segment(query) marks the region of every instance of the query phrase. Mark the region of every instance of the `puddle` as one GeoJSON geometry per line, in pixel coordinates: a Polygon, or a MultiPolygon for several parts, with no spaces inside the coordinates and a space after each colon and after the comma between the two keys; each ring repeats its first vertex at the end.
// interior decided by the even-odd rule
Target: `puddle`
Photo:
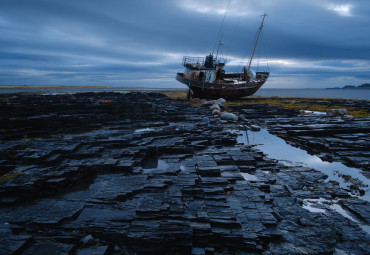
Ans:
{"type": "Polygon", "coordinates": [[[185,172],[186,168],[183,164],[177,163],[166,161],[168,159],[161,159],[155,156],[154,157],[148,158],[147,158],[143,161],[141,165],[143,174],[147,174],[152,175],[152,174],[167,175],[176,175],[180,172],[185,172]]]}
{"type": "Polygon", "coordinates": [[[306,151],[292,146],[286,143],[283,139],[271,134],[265,128],[258,132],[250,132],[242,130],[236,132],[239,134],[236,141],[240,144],[251,145],[255,145],[255,147],[273,159],[277,160],[285,165],[290,166],[299,165],[304,166],[318,170],[329,176],[326,181],[332,180],[337,181],[341,188],[348,190],[350,185],[352,184],[340,176],[346,175],[359,180],[367,187],[361,187],[366,193],[362,196],[358,197],[362,199],[370,202],[370,196],[369,192],[370,180],[361,174],[361,170],[354,168],[348,167],[338,162],[331,162],[322,161],[319,157],[308,154],[306,151]]]}
{"type": "Polygon", "coordinates": [[[304,202],[302,206],[302,208],[303,208],[310,211],[310,212],[317,213],[321,213],[326,214],[327,211],[325,209],[319,208],[318,208],[316,203],[310,202],[306,200],[304,200],[304,202]]]}
{"type": "Polygon", "coordinates": [[[340,214],[344,217],[359,225],[363,230],[369,234],[370,234],[370,226],[361,223],[360,220],[356,219],[356,217],[351,215],[350,213],[345,210],[339,205],[337,200],[327,200],[323,198],[318,198],[320,199],[304,199],[303,202],[302,208],[314,213],[321,213],[325,214],[329,211],[326,210],[329,208],[334,211],[335,211],[340,214]]]}
{"type": "Polygon", "coordinates": [[[165,161],[154,157],[155,158],[152,158],[148,159],[143,162],[142,167],[144,171],[144,173],[147,172],[149,172],[157,170],[166,170],[170,167],[169,166],[165,161]]]}
{"type": "Polygon", "coordinates": [[[337,200],[327,200],[323,198],[318,198],[320,199],[305,199],[302,207],[312,212],[318,212],[325,213],[328,211],[325,209],[320,208],[323,207],[328,207],[342,215],[344,217],[356,223],[360,223],[360,221],[356,219],[348,213],[339,205],[337,200]]]}

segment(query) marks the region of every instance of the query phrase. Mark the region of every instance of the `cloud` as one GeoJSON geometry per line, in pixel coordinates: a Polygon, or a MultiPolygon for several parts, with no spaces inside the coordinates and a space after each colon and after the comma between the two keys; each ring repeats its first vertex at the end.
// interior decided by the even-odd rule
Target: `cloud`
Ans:
{"type": "MultiPolygon", "coordinates": [[[[229,0],[186,0],[177,2],[168,0],[153,0],[129,1],[113,0],[103,3],[98,0],[63,1],[51,0],[3,0],[0,12],[0,84],[54,84],[77,85],[126,85],[183,87],[173,79],[177,70],[181,69],[182,55],[203,56],[215,50],[219,28],[227,7],[229,0]]],[[[254,37],[261,21],[260,15],[266,12],[269,16],[266,20],[262,36],[256,54],[264,59],[260,62],[261,69],[266,56],[270,61],[271,80],[266,83],[296,86],[290,79],[314,80],[317,76],[328,82],[342,82],[344,77],[352,77],[356,81],[368,79],[365,71],[370,65],[370,35],[365,32],[370,30],[370,20],[367,14],[370,10],[370,3],[366,0],[338,1],[311,0],[252,1],[231,0],[222,30],[222,41],[226,44],[221,48],[220,55],[228,58],[229,70],[240,71],[240,64],[247,63],[254,37]]]]}
{"type": "Polygon", "coordinates": [[[185,0],[178,3],[180,7],[184,9],[192,12],[205,14],[210,15],[215,15],[224,16],[226,11],[229,18],[232,17],[249,16],[262,15],[268,10],[281,6],[282,2],[286,2],[286,0],[282,0],[278,2],[273,0],[264,0],[263,2],[256,0],[247,1],[241,0],[201,0],[203,1],[195,0],[185,0]]]}
{"type": "Polygon", "coordinates": [[[331,4],[327,6],[328,9],[337,13],[338,15],[343,16],[349,17],[353,16],[352,11],[352,10],[354,6],[351,4],[343,4],[339,5],[331,4]]]}

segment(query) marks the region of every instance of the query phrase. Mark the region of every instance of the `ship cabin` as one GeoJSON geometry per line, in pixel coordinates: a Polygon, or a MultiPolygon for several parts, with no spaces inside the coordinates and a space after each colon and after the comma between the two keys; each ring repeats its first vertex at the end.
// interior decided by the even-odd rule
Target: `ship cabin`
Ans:
{"type": "Polygon", "coordinates": [[[193,81],[207,82],[211,83],[223,81],[225,74],[225,70],[223,70],[226,62],[221,59],[215,59],[212,54],[207,55],[209,56],[203,57],[191,57],[185,56],[183,59],[183,65],[185,68],[184,74],[184,78],[193,81]]]}

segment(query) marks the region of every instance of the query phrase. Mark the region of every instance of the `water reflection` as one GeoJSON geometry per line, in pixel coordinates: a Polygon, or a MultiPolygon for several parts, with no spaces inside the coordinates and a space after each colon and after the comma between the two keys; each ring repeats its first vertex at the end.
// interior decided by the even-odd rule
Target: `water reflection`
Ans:
{"type": "Polygon", "coordinates": [[[345,210],[339,205],[337,200],[328,200],[321,198],[317,199],[305,199],[303,202],[302,208],[303,208],[310,211],[310,212],[326,214],[328,209],[335,211],[340,214],[344,217],[359,225],[363,230],[369,234],[370,234],[370,226],[364,224],[358,219],[353,215],[345,210]]]}
{"type": "Polygon", "coordinates": [[[359,169],[348,167],[338,162],[329,162],[323,161],[317,156],[308,154],[306,151],[292,146],[286,143],[283,139],[271,134],[265,129],[261,129],[261,132],[249,132],[242,130],[238,131],[239,135],[237,138],[237,142],[244,145],[251,144],[266,154],[271,158],[275,159],[286,165],[300,165],[312,168],[320,171],[328,175],[328,180],[334,180],[338,182],[341,187],[347,189],[352,184],[345,181],[341,176],[344,175],[359,179],[366,187],[362,187],[365,191],[365,195],[360,197],[365,200],[370,201],[370,196],[369,191],[370,181],[363,175],[359,169]]]}
{"type": "Polygon", "coordinates": [[[163,171],[168,170],[169,166],[164,160],[159,159],[155,157],[151,158],[146,159],[142,164],[143,172],[144,173],[149,173],[157,170],[161,170],[163,171]]]}

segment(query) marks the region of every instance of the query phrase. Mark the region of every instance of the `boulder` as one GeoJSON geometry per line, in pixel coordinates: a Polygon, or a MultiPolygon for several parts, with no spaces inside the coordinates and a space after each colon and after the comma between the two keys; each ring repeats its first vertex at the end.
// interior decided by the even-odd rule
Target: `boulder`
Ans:
{"type": "Polygon", "coordinates": [[[226,100],[222,98],[220,98],[215,101],[218,103],[225,104],[226,102],[226,100]]]}
{"type": "Polygon", "coordinates": [[[232,121],[237,121],[238,119],[238,118],[235,114],[227,112],[225,112],[220,116],[221,120],[232,121]]]}
{"type": "Polygon", "coordinates": [[[221,110],[214,109],[212,112],[212,115],[216,115],[220,116],[223,114],[219,111],[221,110]]]}
{"type": "Polygon", "coordinates": [[[221,110],[219,105],[216,103],[209,107],[209,108],[212,112],[212,110],[216,110],[220,111],[221,110]]]}
{"type": "Polygon", "coordinates": [[[209,101],[200,101],[202,102],[202,106],[212,106],[214,103],[215,102],[209,101]]]}
{"type": "Polygon", "coordinates": [[[221,108],[219,109],[224,110],[225,109],[225,105],[220,103],[215,103],[221,108]]]}
{"type": "Polygon", "coordinates": [[[348,111],[345,109],[331,109],[327,111],[327,115],[332,116],[344,116],[348,114],[348,111]]]}

